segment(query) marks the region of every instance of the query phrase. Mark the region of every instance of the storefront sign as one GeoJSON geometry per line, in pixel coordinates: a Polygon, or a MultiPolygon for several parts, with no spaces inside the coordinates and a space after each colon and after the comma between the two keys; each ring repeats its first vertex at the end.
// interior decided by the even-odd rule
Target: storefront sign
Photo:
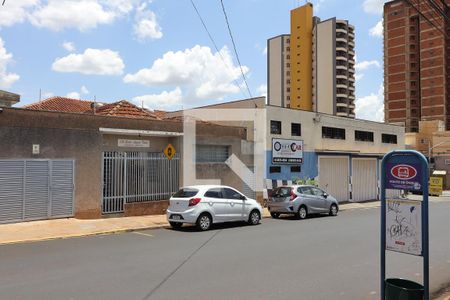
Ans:
{"type": "Polygon", "coordinates": [[[168,159],[170,160],[175,156],[176,152],[175,148],[172,146],[174,145],[168,144],[166,148],[164,149],[164,153],[167,158],[168,159]]]}
{"type": "Polygon", "coordinates": [[[301,140],[277,139],[273,138],[272,141],[272,163],[277,164],[297,164],[303,162],[303,141],[301,140]]]}
{"type": "Polygon", "coordinates": [[[403,164],[387,163],[386,184],[386,189],[392,189],[411,190],[418,191],[422,189],[422,179],[420,165],[416,164],[403,164]]]}
{"type": "Polygon", "coordinates": [[[443,179],[442,177],[432,176],[430,177],[429,186],[429,194],[431,195],[435,195],[439,196],[442,195],[443,187],[443,179]]]}
{"type": "Polygon", "coordinates": [[[146,140],[138,140],[122,139],[118,139],[118,145],[119,147],[138,148],[149,148],[150,146],[150,141],[146,140]]]}
{"type": "Polygon", "coordinates": [[[421,201],[389,200],[387,200],[386,205],[386,250],[387,250],[410,254],[419,256],[422,255],[422,234],[421,230],[422,226],[421,219],[421,201]]]}

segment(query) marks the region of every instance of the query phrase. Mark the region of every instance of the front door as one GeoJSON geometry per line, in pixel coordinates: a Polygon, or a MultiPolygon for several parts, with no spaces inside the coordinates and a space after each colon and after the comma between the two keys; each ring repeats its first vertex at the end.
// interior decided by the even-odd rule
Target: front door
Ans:
{"type": "Polygon", "coordinates": [[[226,198],[224,196],[221,188],[211,188],[206,192],[204,196],[205,198],[205,202],[209,205],[215,216],[215,221],[217,221],[222,222],[227,220],[228,210],[228,202],[226,198]]]}
{"type": "Polygon", "coordinates": [[[307,186],[304,186],[299,188],[299,192],[303,195],[301,197],[303,198],[307,206],[308,212],[315,213],[317,213],[322,212],[323,208],[323,203],[322,199],[318,198],[315,194],[311,187],[307,186]]]}
{"type": "Polygon", "coordinates": [[[324,191],[323,191],[320,189],[313,187],[311,187],[311,189],[314,195],[318,200],[318,209],[319,209],[323,212],[328,211],[328,206],[329,208],[328,201],[324,196],[324,191]]]}

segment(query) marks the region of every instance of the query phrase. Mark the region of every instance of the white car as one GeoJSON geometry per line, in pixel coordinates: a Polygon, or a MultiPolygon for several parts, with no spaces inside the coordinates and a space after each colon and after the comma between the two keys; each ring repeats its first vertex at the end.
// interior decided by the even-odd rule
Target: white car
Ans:
{"type": "Polygon", "coordinates": [[[171,197],[169,207],[167,210],[167,218],[171,226],[176,229],[181,227],[183,223],[196,224],[198,229],[204,231],[209,229],[213,223],[229,222],[236,221],[245,221],[252,225],[256,225],[260,222],[262,214],[262,207],[256,200],[248,198],[232,187],[216,185],[199,185],[193,186],[183,187],[171,197]]]}

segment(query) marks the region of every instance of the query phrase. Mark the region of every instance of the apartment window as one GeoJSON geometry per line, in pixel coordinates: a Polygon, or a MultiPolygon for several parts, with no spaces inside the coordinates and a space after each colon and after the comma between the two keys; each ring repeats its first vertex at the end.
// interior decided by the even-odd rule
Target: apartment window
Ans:
{"type": "Polygon", "coordinates": [[[416,86],[416,82],[415,81],[411,81],[411,86],[416,86]]]}
{"type": "Polygon", "coordinates": [[[323,126],[322,129],[322,138],[336,139],[340,139],[345,140],[345,129],[340,128],[328,127],[323,126]]]}
{"type": "Polygon", "coordinates": [[[374,140],[374,136],[373,132],[365,131],[363,131],[355,130],[355,139],[356,141],[373,142],[374,140]]]}
{"type": "Polygon", "coordinates": [[[290,63],[286,63],[286,67],[290,67],[290,63]]]}
{"type": "Polygon", "coordinates": [[[286,55],[286,58],[289,59],[290,59],[290,55],[286,55]]]}
{"type": "Polygon", "coordinates": [[[388,134],[382,134],[382,143],[395,144],[397,144],[397,137],[396,135],[388,134]]]}
{"type": "Polygon", "coordinates": [[[301,136],[301,124],[297,123],[291,123],[291,135],[294,136],[301,136]]]}
{"type": "Polygon", "coordinates": [[[301,171],[301,166],[291,166],[291,173],[300,173],[301,171]]]}
{"type": "Polygon", "coordinates": [[[229,146],[225,145],[197,145],[196,148],[196,161],[200,163],[223,163],[228,159],[229,155],[229,146]]]}
{"type": "MultiPolygon", "coordinates": [[[[290,47],[286,47],[286,50],[289,51],[290,51],[290,47]]],[[[289,59],[289,54],[288,57],[289,59]]]]}
{"type": "Polygon", "coordinates": [[[271,173],[281,173],[281,167],[279,166],[270,166],[269,171],[271,173]]]}
{"type": "Polygon", "coordinates": [[[277,121],[271,120],[271,124],[270,122],[271,128],[271,134],[280,134],[282,133],[281,126],[281,121],[277,121]]]}

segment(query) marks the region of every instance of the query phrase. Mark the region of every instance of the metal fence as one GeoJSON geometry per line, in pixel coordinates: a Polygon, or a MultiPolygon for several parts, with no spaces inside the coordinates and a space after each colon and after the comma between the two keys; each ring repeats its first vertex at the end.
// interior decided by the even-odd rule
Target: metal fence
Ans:
{"type": "Polygon", "coordinates": [[[179,189],[179,170],[180,159],[178,153],[172,160],[168,160],[163,153],[129,152],[113,152],[103,152],[103,200],[102,209],[103,213],[115,213],[124,212],[124,203],[129,203],[160,200],[168,199],[175,192],[179,189]]]}

